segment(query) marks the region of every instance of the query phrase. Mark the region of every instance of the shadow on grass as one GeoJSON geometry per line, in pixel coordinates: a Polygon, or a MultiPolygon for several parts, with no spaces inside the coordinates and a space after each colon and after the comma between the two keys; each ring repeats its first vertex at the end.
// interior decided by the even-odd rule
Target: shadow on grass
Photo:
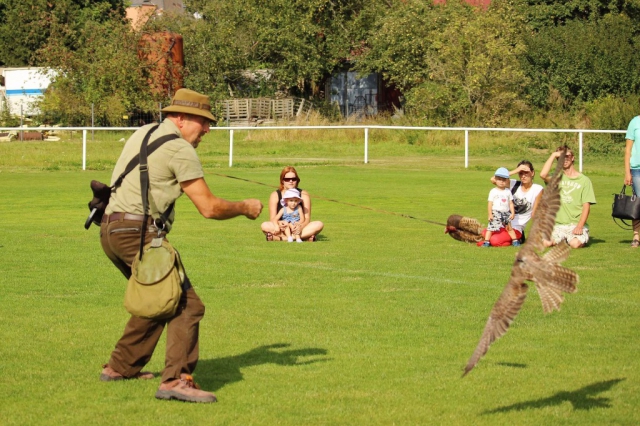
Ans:
{"type": "Polygon", "coordinates": [[[328,358],[299,360],[303,357],[323,356],[327,354],[327,349],[313,348],[293,349],[277,351],[277,349],[287,348],[291,344],[280,343],[258,347],[247,352],[234,356],[205,360],[200,360],[196,371],[198,384],[209,391],[216,391],[229,384],[244,380],[241,368],[267,364],[275,364],[283,366],[296,366],[328,361],[328,358]]]}
{"type": "Polygon", "coordinates": [[[483,415],[530,409],[535,409],[559,405],[565,402],[570,402],[575,410],[590,410],[594,408],[611,408],[610,398],[600,397],[594,397],[598,394],[609,390],[614,386],[625,379],[623,378],[600,382],[592,384],[571,392],[567,391],[559,392],[549,397],[530,401],[527,401],[483,412],[483,415]]]}
{"type": "Polygon", "coordinates": [[[498,362],[497,365],[499,365],[514,368],[527,368],[527,364],[519,363],[500,362],[498,362]]]}
{"type": "MultiPolygon", "coordinates": [[[[623,240],[619,240],[618,244],[626,247],[630,247],[631,243],[632,243],[632,239],[627,239],[623,240]]],[[[629,232],[631,232],[630,230],[629,232]]]]}
{"type": "Polygon", "coordinates": [[[599,244],[602,243],[606,243],[606,240],[595,238],[591,238],[590,236],[589,241],[587,244],[587,247],[593,245],[599,244]]]}
{"type": "MultiPolygon", "coordinates": [[[[330,239],[324,235],[322,234],[317,234],[315,238],[316,238],[315,242],[324,241],[330,241],[330,239]]],[[[283,236],[284,239],[282,240],[277,240],[273,242],[287,242],[286,237],[283,236]]],[[[308,240],[304,240],[305,242],[308,240]]]]}

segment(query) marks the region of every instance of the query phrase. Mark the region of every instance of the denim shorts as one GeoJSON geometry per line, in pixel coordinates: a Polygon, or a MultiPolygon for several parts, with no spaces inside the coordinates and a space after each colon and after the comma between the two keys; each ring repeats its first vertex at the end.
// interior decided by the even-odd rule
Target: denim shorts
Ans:
{"type": "Polygon", "coordinates": [[[636,193],[636,194],[640,194],[640,169],[631,169],[632,181],[633,188],[636,193]]]}

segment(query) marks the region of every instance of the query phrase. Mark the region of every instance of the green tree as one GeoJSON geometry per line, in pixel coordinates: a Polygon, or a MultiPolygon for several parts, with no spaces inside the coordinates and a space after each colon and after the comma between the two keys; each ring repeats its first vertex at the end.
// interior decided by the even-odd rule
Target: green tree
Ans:
{"type": "MultiPolygon", "coordinates": [[[[0,26],[5,21],[6,7],[6,5],[4,1],[0,1],[0,26]]],[[[4,57],[0,55],[0,66],[4,66],[5,64],[3,58],[4,57]]],[[[0,37],[0,41],[2,40],[0,37]]]]}
{"type": "Polygon", "coordinates": [[[636,0],[568,0],[563,1],[553,0],[516,0],[517,7],[525,13],[525,18],[531,27],[537,30],[549,26],[558,26],[563,25],[569,22],[578,20],[585,21],[595,21],[609,14],[624,14],[636,21],[640,16],[640,1],[636,0]]]}
{"type": "Polygon", "coordinates": [[[534,83],[528,88],[533,104],[540,107],[546,106],[550,93],[558,92],[568,107],[578,102],[589,101],[609,95],[623,96],[639,92],[640,86],[640,73],[635,60],[640,46],[635,23],[627,16],[620,14],[608,14],[597,20],[592,21],[574,20],[560,26],[552,26],[541,29],[527,39],[527,51],[525,67],[529,76],[534,83]]]}
{"type": "Polygon", "coordinates": [[[525,52],[521,34],[522,19],[509,1],[497,0],[485,11],[471,7],[464,3],[451,1],[444,5],[434,5],[417,0],[409,0],[404,4],[399,4],[381,19],[381,30],[371,37],[363,55],[357,59],[356,67],[362,72],[380,72],[405,93],[408,107],[418,116],[437,121],[456,122],[467,116],[488,123],[497,123],[508,115],[523,108],[522,96],[527,80],[519,64],[519,57],[525,52]]]}
{"type": "Polygon", "coordinates": [[[197,13],[202,18],[183,22],[187,23],[180,31],[185,37],[185,59],[188,75],[188,81],[196,87],[222,92],[226,91],[229,85],[236,88],[242,84],[242,70],[268,69],[272,71],[270,82],[272,90],[280,90],[290,93],[302,93],[343,63],[349,55],[352,42],[351,23],[367,3],[362,0],[353,1],[347,0],[249,0],[244,2],[221,1],[217,2],[193,1],[188,4],[188,12],[197,13]]]}
{"type": "MultiPolygon", "coordinates": [[[[185,84],[192,89],[209,94],[216,98],[228,97],[229,84],[233,82],[242,70],[248,68],[248,57],[254,38],[254,31],[251,17],[254,13],[250,4],[243,2],[222,1],[218,2],[199,2],[195,1],[187,3],[189,13],[197,13],[201,18],[195,19],[191,15],[173,20],[174,26],[167,27],[182,34],[184,41],[185,69],[185,84]]],[[[167,19],[161,19],[154,24],[158,26],[167,25],[167,19]]]]}
{"type": "MultiPolygon", "coordinates": [[[[0,0],[0,61],[7,66],[43,65],[43,60],[35,53],[49,40],[53,26],[64,25],[75,31],[82,27],[87,20],[100,21],[112,19],[111,11],[124,16],[124,1],[117,0],[0,0]]],[[[58,41],[69,46],[77,45],[73,37],[58,41]]]]}
{"type": "Polygon", "coordinates": [[[111,19],[102,21],[86,20],[82,29],[74,30],[65,25],[53,25],[49,42],[37,52],[49,66],[57,71],[57,75],[44,100],[42,107],[44,114],[56,121],[63,120],[66,124],[85,125],[89,123],[92,103],[99,124],[104,125],[118,123],[122,116],[135,110],[149,111],[155,109],[155,102],[149,84],[150,71],[147,64],[138,57],[141,33],[132,32],[129,22],[113,14],[111,19]],[[66,45],[65,40],[74,40],[74,46],[66,45]]]}

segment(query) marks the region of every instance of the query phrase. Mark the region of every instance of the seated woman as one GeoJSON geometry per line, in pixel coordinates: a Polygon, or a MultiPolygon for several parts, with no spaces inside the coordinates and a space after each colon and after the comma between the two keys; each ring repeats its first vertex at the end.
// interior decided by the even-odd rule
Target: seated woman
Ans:
{"type": "Polygon", "coordinates": [[[316,240],[317,236],[322,230],[324,226],[323,222],[319,221],[311,222],[311,201],[308,192],[298,187],[300,179],[295,168],[287,165],[282,171],[280,175],[280,184],[279,189],[273,192],[270,196],[268,204],[269,210],[269,221],[262,223],[261,228],[266,237],[266,241],[286,241],[287,239],[282,228],[275,223],[274,219],[283,207],[281,203],[283,193],[288,189],[296,188],[300,191],[302,200],[301,204],[304,214],[304,221],[298,222],[296,226],[302,240],[304,240],[312,242],[316,240]]]}
{"type": "MultiPolygon", "coordinates": [[[[516,169],[509,171],[509,175],[518,174],[520,181],[510,179],[510,188],[513,194],[513,199],[515,210],[515,215],[511,225],[520,243],[524,243],[524,230],[528,222],[532,217],[535,211],[539,197],[544,188],[541,185],[532,183],[535,174],[534,168],[531,162],[524,160],[519,162],[516,169]]],[[[490,243],[492,247],[509,246],[513,243],[505,229],[501,229],[501,231],[491,234],[490,243]]],[[[490,180],[495,184],[494,176],[490,180]]]]}

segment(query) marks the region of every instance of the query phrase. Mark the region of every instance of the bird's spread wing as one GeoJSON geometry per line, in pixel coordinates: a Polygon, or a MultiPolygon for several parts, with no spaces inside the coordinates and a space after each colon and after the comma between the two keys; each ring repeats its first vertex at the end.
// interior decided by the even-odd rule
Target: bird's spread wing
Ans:
{"type": "Polygon", "coordinates": [[[542,258],[545,262],[550,263],[557,264],[562,262],[567,259],[570,253],[571,249],[569,245],[564,240],[562,243],[555,246],[550,250],[544,254],[542,258]]]}
{"type": "Polygon", "coordinates": [[[560,206],[559,184],[562,176],[562,168],[567,151],[563,151],[558,160],[555,171],[542,195],[535,214],[529,237],[516,257],[509,282],[492,310],[479,343],[465,368],[463,376],[469,372],[486,353],[493,342],[507,332],[509,326],[513,321],[523,305],[528,287],[524,281],[533,281],[539,293],[545,313],[558,309],[563,301],[563,292],[573,293],[577,290],[578,276],[571,270],[558,264],[568,257],[571,248],[565,243],[558,245],[540,257],[545,248],[544,242],[550,240],[555,222],[555,218],[560,206]]]}
{"type": "Polygon", "coordinates": [[[482,356],[484,356],[493,342],[505,334],[513,321],[519,312],[525,300],[528,287],[524,282],[524,280],[518,277],[519,273],[512,273],[512,277],[494,306],[485,327],[479,343],[467,364],[464,371],[463,376],[473,369],[482,356]]]}
{"type": "Polygon", "coordinates": [[[558,159],[555,171],[548,183],[542,194],[534,215],[530,232],[526,244],[540,252],[544,250],[544,240],[549,241],[555,224],[555,218],[561,203],[560,197],[559,184],[563,173],[562,169],[566,152],[564,150],[558,159]]]}

